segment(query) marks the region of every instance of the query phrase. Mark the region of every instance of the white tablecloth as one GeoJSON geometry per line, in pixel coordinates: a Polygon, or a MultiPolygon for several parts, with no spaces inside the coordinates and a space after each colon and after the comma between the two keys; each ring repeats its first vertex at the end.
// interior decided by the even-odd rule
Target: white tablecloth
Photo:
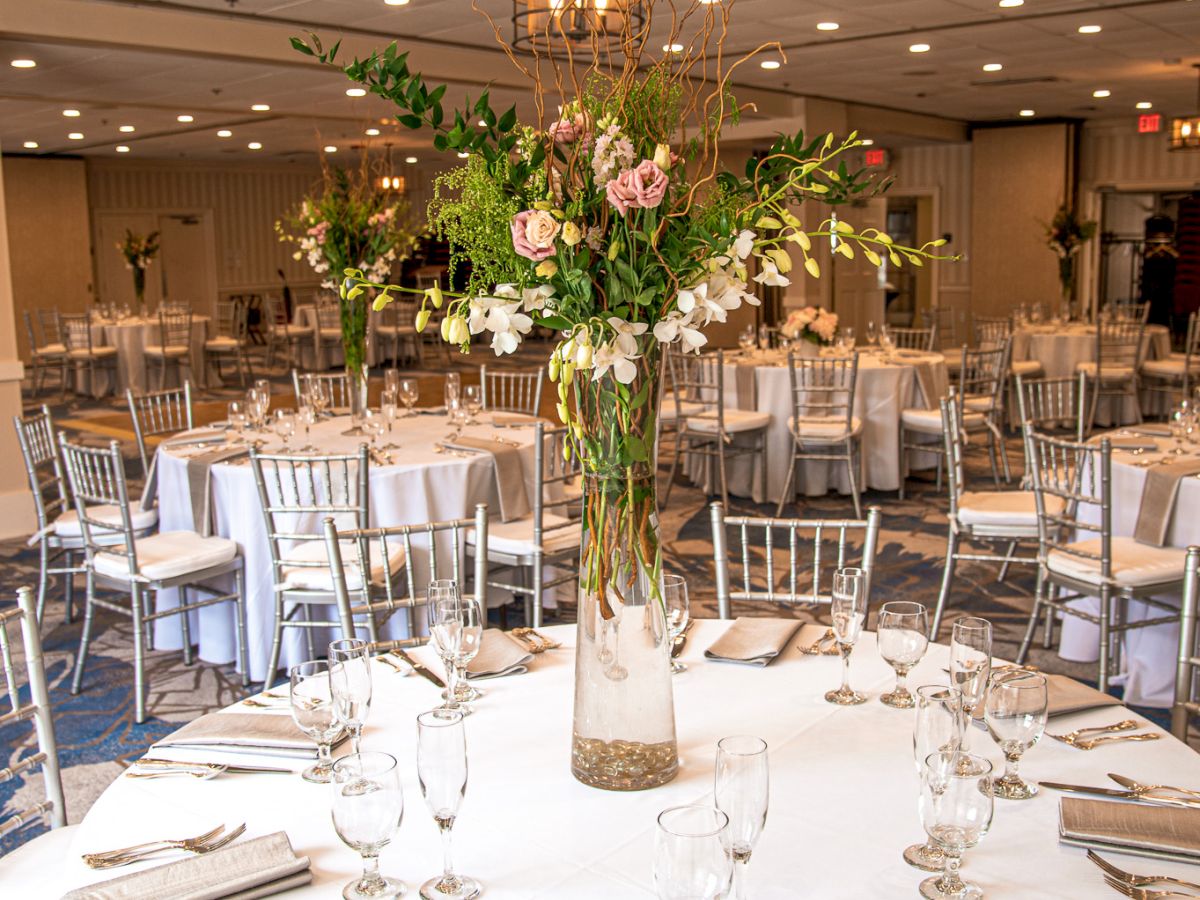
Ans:
{"type": "MultiPolygon", "coordinates": [[[[851,684],[872,696],[862,707],[836,707],[822,701],[823,693],[840,682],[836,657],[806,657],[792,648],[766,669],[703,661],[702,654],[726,624],[701,620],[682,655],[690,670],[674,679],[681,769],[673,783],[647,792],[612,793],[581,786],[569,774],[574,631],[570,625],[545,629],[567,646],[535,658],[529,674],[491,680],[467,722],[470,782],[454,831],[456,868],[481,880],[489,899],[603,900],[651,897],[655,817],[663,808],[684,803],[711,803],[715,742],[730,734],[758,734],[770,745],[770,812],[748,872],[749,895],[762,900],[805,897],[845,900],[913,898],[925,874],[904,864],[904,846],[924,838],[917,812],[918,787],[911,742],[914,713],[886,708],[876,699],[895,677],[878,656],[873,635],[865,633],[853,655],[851,684]]],[[[118,779],[102,795],[77,830],[69,853],[47,870],[46,897],[120,873],[87,870],[78,854],[165,836],[197,834],[220,823],[247,823],[247,838],[285,829],[297,853],[311,858],[315,882],[288,897],[334,899],[361,868],[357,854],[339,842],[330,821],[331,789],[290,776],[234,775],[203,782],[188,778],[118,779]]],[[[963,873],[993,900],[1057,900],[1113,896],[1083,850],[1058,845],[1058,793],[1044,789],[1039,797],[1021,802],[997,800],[993,827],[978,847],[966,852],[963,873]]],[[[439,837],[419,791],[415,767],[416,715],[439,701],[434,686],[377,662],[373,670],[375,691],[362,747],[390,752],[399,758],[406,804],[403,825],[380,859],[383,872],[407,881],[411,897],[422,881],[440,871],[439,837]]],[[[1109,770],[1183,786],[1200,787],[1200,756],[1166,736],[1157,741],[1082,752],[1046,738],[1021,763],[1025,777],[1102,786],[1109,770]]],[[[1053,719],[1052,732],[1112,722],[1131,714],[1118,707],[1053,719]]],[[[1125,868],[1196,878],[1194,867],[1106,853],[1125,868]]],[[[909,683],[945,683],[946,647],[934,646],[909,683]]],[[[971,746],[1000,766],[1000,755],[985,731],[971,729],[971,746]]],[[[433,656],[425,647],[417,653],[428,662],[433,656]]]]}
{"type": "MultiPolygon", "coordinates": [[[[487,503],[493,519],[499,516],[492,456],[483,453],[465,456],[435,453],[435,447],[451,430],[446,416],[418,415],[396,421],[395,431],[380,441],[399,443],[401,450],[389,450],[396,464],[370,466],[371,527],[414,524],[473,516],[476,503],[487,503]]],[[[265,674],[273,630],[273,582],[269,546],[252,469],[243,458],[242,464],[225,463],[214,466],[212,480],[215,533],[237,541],[245,558],[248,645],[252,680],[261,680],[265,674]]],[[[160,448],[157,456],[160,530],[193,530],[186,460],[170,448],[160,448]]],[[[203,660],[224,664],[235,659],[234,617],[229,603],[205,608],[192,616],[192,636],[203,660]]],[[[310,441],[322,453],[353,453],[364,438],[341,435],[349,426],[349,417],[336,417],[313,426],[310,441]]],[[[498,433],[521,444],[527,484],[534,478],[533,428],[509,428],[498,432],[486,424],[464,428],[463,435],[486,437],[498,433]]],[[[286,630],[280,662],[284,668],[307,658],[304,638],[297,628],[286,630]]],[[[168,619],[156,623],[156,648],[177,648],[182,644],[178,620],[168,619]]],[[[403,616],[397,614],[389,624],[391,637],[403,636],[403,616]]],[[[178,605],[174,591],[159,594],[159,609],[178,605]]],[[[267,452],[278,451],[280,440],[268,435],[267,452]]],[[[424,561],[418,560],[417,588],[423,585],[424,561]]],[[[304,434],[297,434],[291,446],[303,446],[304,434]]],[[[317,643],[327,638],[319,632],[317,643]]]]}
{"type": "MultiPolygon", "coordinates": [[[[93,396],[102,396],[114,390],[122,394],[130,387],[140,392],[159,389],[156,363],[153,378],[149,377],[145,351],[146,346],[160,344],[160,321],[154,317],[133,317],[115,322],[92,320],[92,346],[112,346],[117,348],[117,386],[113,386],[107,372],[98,369],[95,382],[91,387],[93,396]]],[[[191,359],[193,372],[182,377],[190,379],[195,386],[206,387],[207,379],[204,351],[210,319],[204,316],[194,316],[192,324],[191,359]]],[[[179,385],[177,367],[172,363],[168,368],[166,387],[174,387],[179,385]]],[[[86,368],[80,367],[75,379],[86,378],[86,368]]]]}

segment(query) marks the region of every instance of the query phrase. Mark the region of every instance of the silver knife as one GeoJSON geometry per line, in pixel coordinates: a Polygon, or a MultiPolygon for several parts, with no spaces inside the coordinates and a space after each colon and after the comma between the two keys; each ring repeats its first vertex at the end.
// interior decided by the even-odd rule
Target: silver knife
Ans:
{"type": "Polygon", "coordinates": [[[1200,803],[1177,798],[1169,798],[1153,797],[1127,790],[1122,790],[1099,787],[1065,784],[1039,780],[1038,784],[1044,787],[1064,792],[1109,797],[1120,799],[1154,804],[1187,808],[1200,808],[1200,803]]]}
{"type": "Polygon", "coordinates": [[[446,685],[444,681],[427,667],[414,658],[406,651],[400,648],[396,648],[393,652],[411,666],[415,671],[440,688],[445,689],[446,685]]]}
{"type": "Polygon", "coordinates": [[[229,773],[261,773],[294,774],[294,769],[206,762],[200,763],[151,758],[143,758],[134,762],[137,767],[163,769],[199,769],[220,767],[229,773]]]}

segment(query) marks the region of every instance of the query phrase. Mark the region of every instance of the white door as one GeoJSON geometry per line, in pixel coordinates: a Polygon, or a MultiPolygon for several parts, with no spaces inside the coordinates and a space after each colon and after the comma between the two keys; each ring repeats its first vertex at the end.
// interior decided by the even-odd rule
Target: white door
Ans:
{"type": "Polygon", "coordinates": [[[158,226],[161,237],[160,267],[153,276],[159,283],[163,297],[172,301],[188,303],[197,315],[211,315],[215,313],[216,288],[215,281],[215,254],[209,213],[159,213],[158,226]]]}
{"type": "MultiPolygon", "coordinates": [[[[854,327],[861,338],[867,323],[873,321],[878,327],[884,320],[884,296],[885,270],[874,267],[854,245],[855,256],[852,260],[836,254],[831,267],[833,300],[833,309],[839,316],[840,324],[854,327]]],[[[839,216],[849,222],[859,231],[868,228],[886,229],[886,201],[882,198],[875,198],[860,205],[848,205],[837,208],[839,216]]]]}

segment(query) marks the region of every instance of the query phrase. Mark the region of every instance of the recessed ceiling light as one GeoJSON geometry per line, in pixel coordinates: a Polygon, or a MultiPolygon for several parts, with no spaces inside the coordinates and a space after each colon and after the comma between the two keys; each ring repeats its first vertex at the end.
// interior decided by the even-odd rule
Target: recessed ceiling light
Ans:
{"type": "Polygon", "coordinates": [[[79,110],[75,109],[64,109],[61,114],[65,117],[79,117],[81,114],[79,110]]]}
{"type": "Polygon", "coordinates": [[[1148,110],[1153,108],[1153,103],[1149,101],[1143,101],[1136,103],[1136,108],[1140,110],[1148,110]]]}
{"type": "Polygon", "coordinates": [[[470,154],[467,152],[460,152],[457,154],[458,158],[468,158],[470,154]]]}
{"type": "Polygon", "coordinates": [[[860,143],[864,146],[872,146],[875,140],[867,138],[863,138],[860,143]]]}
{"type": "Polygon", "coordinates": [[[361,88],[350,88],[345,91],[347,96],[354,97],[361,97],[366,95],[367,91],[361,88]]]}
{"type": "Polygon", "coordinates": [[[839,29],[840,25],[836,22],[819,22],[816,26],[817,30],[824,31],[835,31],[839,29]]]}
{"type": "Polygon", "coordinates": [[[682,44],[678,43],[671,43],[663,46],[663,51],[670,53],[681,53],[684,48],[682,44]]]}
{"type": "Polygon", "coordinates": [[[269,104],[263,103],[256,103],[249,108],[253,111],[260,112],[270,111],[271,108],[269,104]]]}
{"type": "Polygon", "coordinates": [[[1019,111],[1019,116],[1024,117],[1032,117],[1035,115],[1035,111],[1031,109],[1023,109],[1019,111]]]}
{"type": "Polygon", "coordinates": [[[1098,25],[1083,25],[1078,27],[1078,33],[1083,34],[1094,34],[1102,32],[1102,26],[1098,25]]]}
{"type": "Polygon", "coordinates": [[[118,130],[123,133],[132,133],[136,130],[134,125],[121,125],[118,130]]]}
{"type": "Polygon", "coordinates": [[[985,72],[997,72],[1003,70],[1003,65],[999,63],[989,63],[982,66],[982,70],[985,72]]]}
{"type": "Polygon", "coordinates": [[[932,47],[926,43],[916,43],[909,46],[909,52],[916,53],[921,53],[928,52],[932,47]]]}
{"type": "Polygon", "coordinates": [[[247,144],[247,148],[254,151],[261,150],[263,145],[259,142],[254,141],[247,144]]]}
{"type": "Polygon", "coordinates": [[[126,145],[119,145],[114,148],[117,153],[126,153],[130,152],[130,147],[126,145]]]}
{"type": "Polygon", "coordinates": [[[217,132],[217,136],[221,138],[227,138],[232,137],[233,131],[226,129],[222,129],[217,132]]]}
{"type": "Polygon", "coordinates": [[[187,114],[182,114],[177,116],[177,121],[181,123],[190,123],[194,121],[194,116],[187,114]]]}
{"type": "Polygon", "coordinates": [[[37,141],[25,141],[22,146],[26,149],[36,149],[40,146],[37,141]]]}
{"type": "Polygon", "coordinates": [[[767,70],[775,70],[781,67],[780,61],[776,60],[764,60],[760,62],[760,67],[767,70]]]}
{"type": "Polygon", "coordinates": [[[368,136],[377,136],[380,134],[380,130],[372,127],[365,130],[365,134],[368,136]]]}
{"type": "Polygon", "coordinates": [[[405,162],[409,164],[414,164],[418,162],[418,158],[414,156],[410,156],[405,158],[405,162]]]}
{"type": "Polygon", "coordinates": [[[1098,99],[1106,98],[1111,96],[1111,91],[1106,89],[1098,89],[1093,91],[1092,96],[1098,99]]]}
{"type": "Polygon", "coordinates": [[[1004,8],[1013,8],[1022,6],[1024,4],[1024,0],[999,0],[999,7],[1004,8]]]}
{"type": "Polygon", "coordinates": [[[25,58],[15,59],[10,62],[10,65],[15,68],[24,69],[30,69],[35,68],[37,64],[34,60],[25,58]]]}
{"type": "Polygon", "coordinates": [[[334,153],[338,151],[338,147],[335,145],[327,145],[322,148],[325,153],[334,153]]]}
{"type": "Polygon", "coordinates": [[[67,135],[70,140],[83,140],[85,136],[83,133],[76,132],[72,132],[67,135]]]}
{"type": "Polygon", "coordinates": [[[411,0],[384,0],[385,5],[394,6],[403,6],[408,4],[411,0]]]}

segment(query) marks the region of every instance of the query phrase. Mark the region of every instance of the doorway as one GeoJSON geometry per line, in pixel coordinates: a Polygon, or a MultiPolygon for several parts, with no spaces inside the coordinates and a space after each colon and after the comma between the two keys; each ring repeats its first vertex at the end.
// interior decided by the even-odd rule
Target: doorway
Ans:
{"type": "MultiPolygon", "coordinates": [[[[855,328],[860,334],[864,333],[868,322],[880,323],[884,321],[885,303],[886,264],[880,268],[872,265],[861,252],[856,252],[852,260],[835,253],[828,264],[833,311],[837,313],[841,325],[855,328]]],[[[887,201],[882,198],[874,198],[868,201],[853,204],[844,216],[860,231],[868,228],[887,229],[887,201]]]]}
{"type": "MultiPolygon", "coordinates": [[[[914,327],[922,325],[927,314],[935,307],[933,268],[928,266],[918,267],[910,266],[892,267],[886,260],[884,266],[887,272],[885,286],[886,320],[891,326],[914,327]]],[[[887,233],[899,244],[918,248],[934,238],[934,198],[929,195],[889,196],[887,200],[887,233]]]]}

